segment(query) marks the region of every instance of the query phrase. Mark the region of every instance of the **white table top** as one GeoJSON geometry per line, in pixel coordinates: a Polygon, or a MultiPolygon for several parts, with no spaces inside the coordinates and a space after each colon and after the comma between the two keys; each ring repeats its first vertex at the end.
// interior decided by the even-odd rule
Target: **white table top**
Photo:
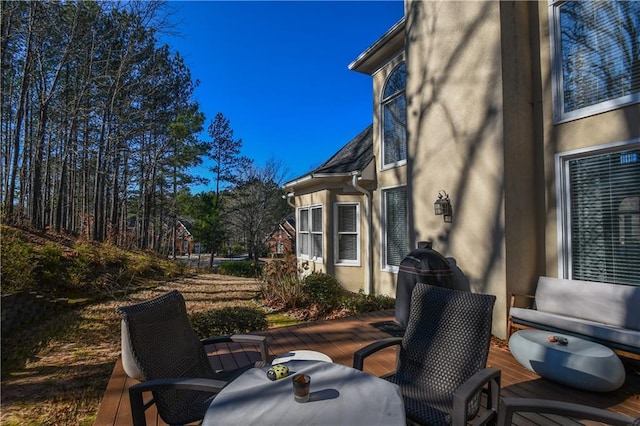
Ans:
{"type": "Polygon", "coordinates": [[[320,352],[308,350],[295,350],[280,355],[272,361],[272,365],[280,364],[296,360],[322,361],[327,362],[332,362],[332,359],[328,356],[320,352]]]}
{"type": "Polygon", "coordinates": [[[224,425],[365,425],[405,425],[406,421],[403,403],[399,387],[382,379],[349,367],[333,363],[309,361],[291,361],[285,364],[290,368],[290,376],[276,381],[269,380],[266,376],[267,367],[250,369],[226,386],[213,400],[202,423],[205,426],[224,425]],[[311,387],[310,400],[305,403],[299,403],[294,400],[291,378],[296,373],[303,373],[311,376],[311,387]]]}

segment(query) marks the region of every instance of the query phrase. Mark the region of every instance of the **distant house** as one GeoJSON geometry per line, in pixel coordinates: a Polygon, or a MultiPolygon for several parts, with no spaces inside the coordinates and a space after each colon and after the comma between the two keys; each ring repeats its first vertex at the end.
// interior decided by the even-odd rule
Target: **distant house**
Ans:
{"type": "Polygon", "coordinates": [[[400,262],[421,241],[431,241],[435,250],[452,259],[467,277],[469,290],[497,296],[493,318],[493,335],[505,338],[509,293],[533,293],[539,275],[640,286],[640,140],[640,62],[626,53],[637,52],[640,45],[640,2],[614,1],[461,2],[405,0],[405,16],[348,66],[372,79],[372,123],[318,168],[283,185],[296,208],[298,262],[308,264],[308,271],[323,271],[335,276],[348,290],[394,295],[400,262]],[[452,215],[441,214],[439,201],[450,199],[452,215]]]}
{"type": "MultiPolygon", "coordinates": [[[[174,241],[174,233],[171,231],[172,225],[168,222],[163,223],[159,233],[152,227],[149,228],[147,238],[149,245],[161,249],[163,253],[170,255],[174,254],[179,255],[192,254],[195,250],[195,244],[191,229],[192,225],[187,219],[179,219],[176,222],[175,239],[174,241]],[[175,243],[174,250],[170,247],[175,243]]],[[[136,243],[139,239],[138,219],[135,215],[127,219],[127,247],[131,249],[139,249],[136,243]]]]}
{"type": "Polygon", "coordinates": [[[295,254],[296,240],[296,228],[295,215],[292,214],[283,219],[278,225],[276,229],[271,233],[267,240],[268,251],[271,256],[282,255],[287,253],[291,253],[295,254]]]}
{"type": "Polygon", "coordinates": [[[190,230],[192,226],[190,222],[186,220],[182,219],[177,221],[176,227],[176,231],[175,246],[176,254],[183,255],[188,255],[194,253],[195,245],[194,239],[192,234],[190,230]]]}

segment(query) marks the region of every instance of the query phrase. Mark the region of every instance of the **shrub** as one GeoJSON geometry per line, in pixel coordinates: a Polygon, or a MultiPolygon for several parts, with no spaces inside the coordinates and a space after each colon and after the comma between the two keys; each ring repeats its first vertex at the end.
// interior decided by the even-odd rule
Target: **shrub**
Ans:
{"type": "Polygon", "coordinates": [[[232,255],[236,256],[240,255],[245,252],[246,249],[245,248],[242,244],[236,243],[232,245],[230,249],[232,255]]]}
{"type": "Polygon", "coordinates": [[[331,312],[339,308],[345,293],[345,291],[336,278],[325,273],[314,272],[305,277],[302,283],[302,287],[308,304],[313,305],[320,315],[331,312]]]}
{"type": "Polygon", "coordinates": [[[157,278],[162,280],[179,275],[186,270],[186,266],[182,263],[169,260],[158,256],[150,252],[121,250],[111,244],[102,244],[83,242],[74,246],[76,255],[68,269],[70,280],[76,290],[80,290],[89,294],[100,294],[111,297],[119,293],[128,291],[145,281],[157,278]]]}
{"type": "Polygon", "coordinates": [[[43,284],[62,286],[64,287],[69,281],[68,275],[63,267],[63,253],[61,248],[52,244],[46,244],[40,248],[39,254],[40,262],[40,273],[43,284]]]}
{"type": "Polygon", "coordinates": [[[260,283],[260,291],[266,305],[275,309],[284,310],[295,309],[302,305],[304,297],[301,280],[300,282],[297,260],[295,256],[290,254],[281,259],[268,262],[264,265],[261,276],[260,283]]]}
{"type": "Polygon", "coordinates": [[[36,265],[35,254],[31,245],[20,240],[17,235],[8,228],[2,227],[1,250],[0,248],[1,256],[0,268],[2,280],[2,293],[4,294],[17,291],[33,289],[35,283],[34,270],[36,265]]]}
{"type": "Polygon", "coordinates": [[[91,278],[91,274],[94,269],[93,255],[94,249],[89,243],[80,243],[75,246],[74,249],[76,253],[75,259],[69,269],[70,278],[73,285],[80,286],[91,278]]]}
{"type": "Polygon", "coordinates": [[[344,309],[355,314],[370,312],[381,310],[392,309],[395,307],[395,299],[385,295],[366,295],[362,289],[357,293],[351,293],[342,300],[342,305],[344,309]]]}
{"type": "Polygon", "coordinates": [[[192,314],[190,318],[194,329],[199,338],[203,338],[221,335],[244,333],[248,333],[254,331],[267,329],[268,325],[265,313],[261,310],[255,308],[243,307],[227,307],[224,308],[196,313],[192,314]]]}
{"type": "Polygon", "coordinates": [[[235,276],[242,277],[256,277],[259,273],[259,267],[256,262],[247,260],[248,261],[229,261],[220,263],[217,269],[218,274],[235,276]]]}

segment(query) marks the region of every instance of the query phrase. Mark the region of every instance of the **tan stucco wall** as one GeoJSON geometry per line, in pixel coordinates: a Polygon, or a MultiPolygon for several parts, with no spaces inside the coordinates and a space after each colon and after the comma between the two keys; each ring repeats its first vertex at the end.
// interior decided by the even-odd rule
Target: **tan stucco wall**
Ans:
{"type": "Polygon", "coordinates": [[[323,256],[322,261],[304,260],[299,258],[298,262],[303,270],[303,276],[315,272],[324,272],[333,276],[348,290],[354,292],[364,289],[365,279],[366,245],[366,232],[367,228],[365,216],[365,198],[350,186],[338,185],[333,184],[330,188],[312,188],[295,196],[295,207],[323,206],[323,256]],[[334,239],[336,223],[334,219],[335,203],[360,203],[360,237],[361,259],[359,266],[349,265],[335,265],[335,243],[334,239]]]}
{"type": "Polygon", "coordinates": [[[407,90],[408,149],[410,160],[408,170],[411,197],[409,209],[412,245],[421,240],[433,240],[433,248],[446,256],[454,258],[469,280],[472,291],[497,295],[493,329],[497,336],[504,337],[506,333],[506,287],[505,164],[501,50],[500,3],[496,2],[420,2],[408,3],[407,37],[410,41],[407,50],[408,83],[407,90]],[[453,224],[445,224],[441,216],[434,216],[433,205],[441,188],[450,194],[453,208],[453,224]]]}
{"type": "Polygon", "coordinates": [[[544,272],[544,177],[541,122],[542,124],[540,65],[537,4],[530,2],[500,2],[502,49],[504,148],[505,238],[505,251],[506,271],[504,312],[500,317],[506,320],[508,310],[509,292],[532,294],[538,276],[544,272]]]}

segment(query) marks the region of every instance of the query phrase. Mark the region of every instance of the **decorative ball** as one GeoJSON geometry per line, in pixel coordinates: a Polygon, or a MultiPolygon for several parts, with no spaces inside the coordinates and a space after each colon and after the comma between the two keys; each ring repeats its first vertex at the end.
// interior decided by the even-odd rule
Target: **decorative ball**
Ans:
{"type": "Polygon", "coordinates": [[[289,370],[287,366],[279,364],[270,368],[267,372],[267,377],[271,380],[277,380],[288,376],[289,374],[289,370]]]}

